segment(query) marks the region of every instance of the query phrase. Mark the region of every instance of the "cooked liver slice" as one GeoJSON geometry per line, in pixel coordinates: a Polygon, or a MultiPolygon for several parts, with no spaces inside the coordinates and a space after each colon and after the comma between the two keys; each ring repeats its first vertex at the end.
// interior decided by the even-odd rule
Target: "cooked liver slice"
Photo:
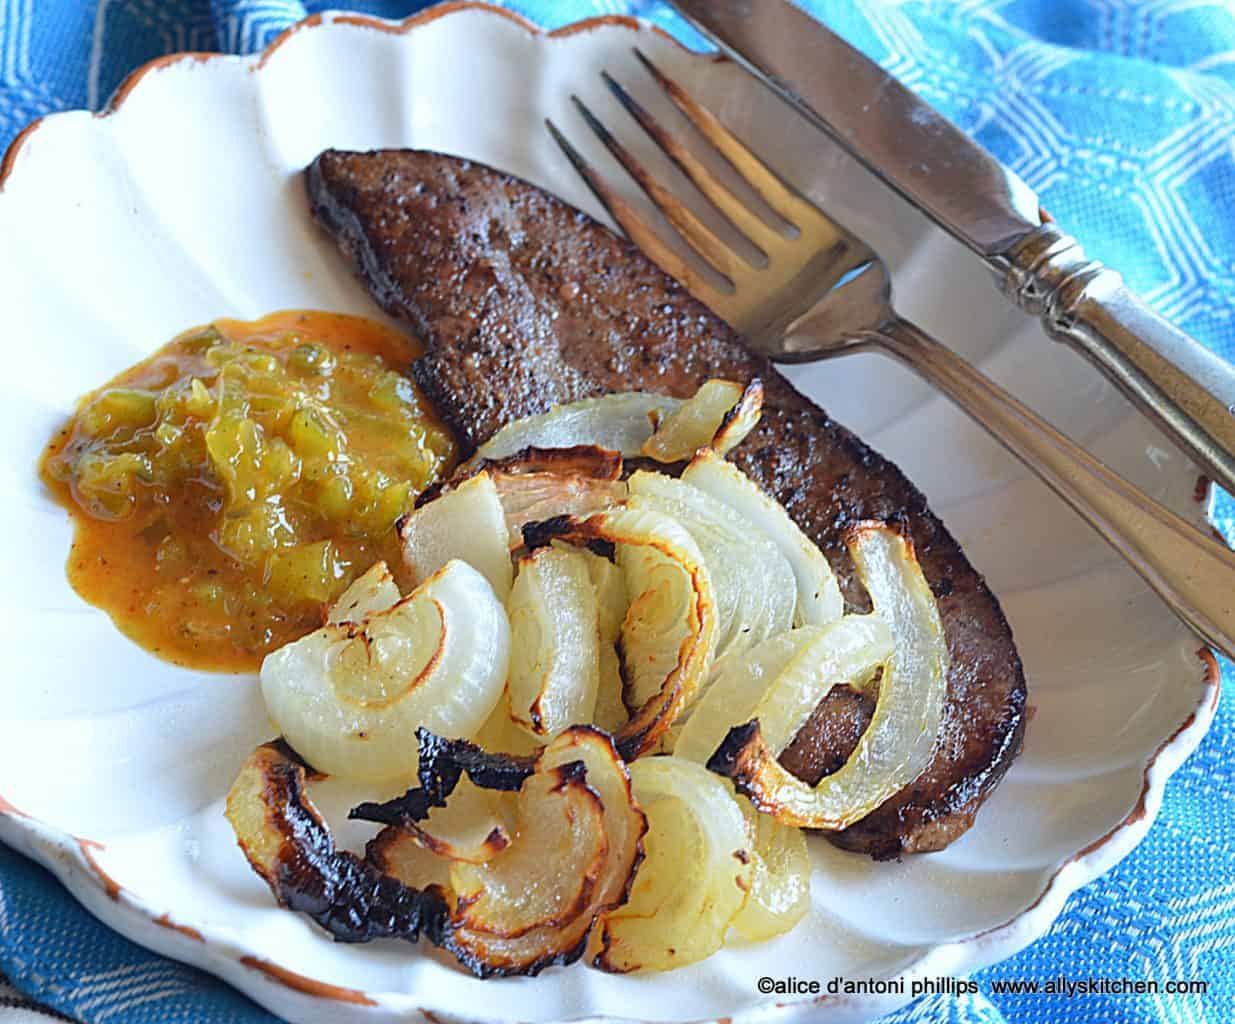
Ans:
{"type": "MultiPolygon", "coordinates": [[[[880,859],[942,848],[964,832],[1019,750],[1025,722],[1026,685],[1011,631],[994,596],[918,491],[898,469],[814,405],[726,325],[624,239],[536,186],[474,162],[424,151],[330,152],[323,152],[305,172],[311,207],[385,310],[406,320],[427,346],[411,372],[468,450],[509,421],[559,404],[611,391],[648,390],[686,397],[708,378],[763,379],[766,391],[763,421],[733,455],[733,461],[778,499],[831,559],[851,607],[869,607],[840,538],[845,525],[863,519],[905,520],[940,608],[951,658],[946,706],[933,759],[922,776],[862,821],[830,839],[880,859]]],[[[843,691],[824,701],[780,759],[789,770],[810,782],[836,769],[869,719],[870,705],[843,691]]]]}

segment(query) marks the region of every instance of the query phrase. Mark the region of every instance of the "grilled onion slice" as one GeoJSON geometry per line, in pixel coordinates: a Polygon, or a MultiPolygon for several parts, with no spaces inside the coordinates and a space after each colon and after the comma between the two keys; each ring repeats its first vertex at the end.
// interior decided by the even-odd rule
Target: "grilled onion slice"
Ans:
{"type": "Polygon", "coordinates": [[[509,546],[513,549],[522,544],[524,526],[564,515],[581,517],[616,504],[626,497],[627,487],[624,481],[580,475],[543,472],[493,476],[506,520],[509,546]]]}
{"type": "Polygon", "coordinates": [[[621,480],[623,465],[622,457],[618,452],[594,446],[578,446],[569,448],[551,449],[529,448],[503,459],[483,462],[478,467],[459,471],[467,477],[482,469],[493,480],[506,518],[509,546],[513,549],[522,545],[522,530],[526,525],[563,515],[582,516],[616,503],[626,496],[626,486],[621,480]]]}
{"type": "Polygon", "coordinates": [[[399,601],[402,596],[386,563],[381,561],[374,564],[351,584],[327,611],[327,625],[347,622],[360,623],[373,614],[387,610],[399,601]]]}
{"type": "Polygon", "coordinates": [[[457,468],[450,478],[434,490],[426,491],[417,504],[425,504],[479,472],[487,472],[496,479],[519,475],[535,475],[540,474],[614,481],[621,479],[623,464],[620,452],[594,444],[582,444],[566,447],[526,447],[506,456],[494,459],[473,459],[457,468]]]}
{"type": "Polygon", "coordinates": [[[648,820],[644,862],[639,868],[628,901],[605,915],[591,941],[589,951],[592,964],[608,971],[667,970],[700,960],[721,948],[727,929],[743,907],[752,880],[753,828],[727,784],[696,764],[673,757],[650,757],[631,764],[630,772],[637,799],[648,820]]]}
{"type": "MultiPolygon", "coordinates": [[[[450,882],[441,895],[452,912],[440,930],[440,942],[477,975],[534,974],[550,964],[568,963],[579,957],[598,916],[624,901],[641,856],[646,820],[635,802],[629,775],[610,738],[590,726],[576,726],[558,736],[541,752],[531,773],[516,759],[499,772],[500,755],[485,754],[469,744],[422,736],[422,763],[431,766],[433,778],[424,780],[436,797],[449,800],[451,788],[465,770],[478,785],[490,782],[505,789],[516,776],[525,778],[519,793],[520,822],[513,845],[480,866],[449,862],[445,873],[450,882]]],[[[368,849],[376,865],[410,887],[424,887],[444,878],[443,858],[426,857],[409,832],[385,829],[368,849]]]]}
{"type": "Polygon", "coordinates": [[[536,758],[503,753],[491,753],[466,740],[444,738],[422,728],[417,730],[419,786],[410,789],[403,795],[381,803],[368,802],[360,804],[350,812],[349,818],[399,826],[424,821],[434,809],[446,807],[448,798],[455,790],[464,776],[483,789],[504,792],[517,792],[535,769],[536,758]]]}
{"type": "Polygon", "coordinates": [[[481,472],[404,517],[397,524],[405,561],[418,583],[423,582],[454,558],[471,565],[487,579],[501,602],[509,596],[513,573],[508,544],[508,534],[504,510],[495,484],[487,473],[481,472]]]}
{"type": "Polygon", "coordinates": [[[460,779],[445,806],[430,811],[426,820],[419,822],[404,818],[403,823],[419,846],[446,860],[477,864],[487,862],[510,845],[515,830],[508,794],[480,788],[468,779],[460,779]]]}
{"type": "Polygon", "coordinates": [[[604,809],[598,794],[585,781],[586,771],[581,762],[576,761],[536,771],[525,783],[518,796],[518,827],[513,845],[488,861],[476,864],[456,860],[449,873],[457,905],[451,924],[455,944],[462,948],[482,947],[488,938],[518,939],[537,929],[562,929],[586,913],[597,883],[607,864],[608,842],[603,825],[604,809]]]}
{"type": "Polygon", "coordinates": [[[467,741],[445,739],[419,730],[421,786],[386,804],[366,804],[352,812],[351,817],[394,824],[422,820],[433,807],[444,807],[464,775],[480,788],[505,792],[518,791],[534,771],[561,766],[576,760],[583,763],[588,773],[588,783],[597,791],[605,805],[605,828],[612,840],[611,850],[620,860],[621,874],[633,870],[644,825],[634,801],[629,774],[611,736],[590,725],[574,725],[555,738],[533,758],[486,751],[467,741]]]}
{"type": "Polygon", "coordinates": [[[628,721],[629,713],[623,701],[623,685],[620,662],[617,650],[622,625],[629,607],[625,578],[619,568],[612,562],[591,552],[585,552],[592,584],[596,594],[598,613],[598,689],[593,722],[611,734],[616,734],[628,721]]]}
{"type": "MultiPolygon", "coordinates": [[[[492,481],[506,524],[508,549],[521,547],[523,526],[563,515],[583,516],[621,501],[628,491],[622,479],[623,461],[619,452],[592,445],[580,445],[567,448],[526,448],[500,459],[474,461],[459,467],[448,480],[425,492],[417,501],[417,511],[427,508],[481,475],[492,481]]],[[[452,529],[450,522],[433,513],[423,520],[400,523],[400,529],[410,535],[415,528],[425,532],[414,555],[427,552],[424,563],[432,566],[443,543],[434,528],[452,529]]],[[[495,518],[492,502],[475,495],[467,506],[478,513],[483,511],[486,524],[495,518]]],[[[495,565],[500,565],[495,554],[490,553],[495,565]]],[[[487,485],[480,484],[479,489],[487,492],[487,485]]]]}
{"type": "Polygon", "coordinates": [[[543,746],[544,738],[534,736],[523,728],[515,721],[510,705],[507,691],[503,693],[490,716],[474,736],[475,743],[483,749],[501,751],[514,755],[525,756],[535,756],[543,746]]]}
{"type": "Polygon", "coordinates": [[[511,714],[516,722],[536,737],[549,738],[561,732],[569,725],[591,721],[596,704],[599,679],[599,646],[598,599],[587,560],[597,557],[583,549],[549,546],[536,549],[522,559],[507,605],[513,643],[506,691],[511,714]]]}
{"type": "Polygon", "coordinates": [[[779,749],[791,739],[794,716],[782,711],[768,716],[772,723],[765,740],[758,718],[732,729],[707,766],[733,779],[739,790],[750,797],[755,806],[787,824],[819,829],[842,829],[865,816],[917,777],[928,762],[936,739],[946,687],[947,650],[935,601],[916,560],[912,545],[902,534],[881,523],[861,523],[850,530],[846,539],[859,574],[869,593],[877,615],[887,621],[895,646],[884,670],[873,717],[845,765],[812,788],[783,769],[776,760],[779,749]]]}
{"type": "Polygon", "coordinates": [[[892,632],[879,615],[853,615],[823,627],[807,626],[771,638],[728,667],[693,707],[693,713],[678,735],[674,750],[676,755],[704,765],[720,748],[733,727],[757,718],[765,745],[777,756],[785,748],[834,684],[867,682],[892,654],[892,632]]]}
{"type": "Polygon", "coordinates": [[[500,697],[508,666],[510,641],[507,617],[490,584],[474,569],[461,561],[451,561],[409,595],[383,611],[370,612],[360,623],[332,623],[266,656],[261,669],[261,689],[270,716],[296,750],[321,772],[361,781],[377,781],[414,775],[417,763],[416,745],[412,741],[419,726],[469,737],[483,724],[500,697]]]}
{"type": "Polygon", "coordinates": [[[306,914],[339,941],[363,942],[378,938],[402,938],[415,942],[423,930],[431,939],[439,936],[450,911],[444,891],[430,885],[422,890],[404,885],[346,851],[338,850],[320,814],[307,795],[305,764],[281,741],[259,746],[243,766],[228,795],[225,812],[241,848],[255,872],[266,881],[279,904],[306,914]]]}
{"type": "Polygon", "coordinates": [[[392,877],[409,888],[425,889],[435,885],[440,891],[443,902],[453,912],[454,902],[450,879],[452,859],[446,854],[437,852],[417,842],[411,833],[398,826],[386,826],[366,845],[365,860],[382,874],[392,877]]]}
{"type": "Polygon", "coordinates": [[[685,400],[644,392],[616,393],[562,405],[542,414],[510,422],[482,445],[464,467],[465,471],[487,462],[509,458],[527,448],[549,449],[595,446],[615,451],[628,459],[642,455],[665,463],[689,459],[698,448],[709,445],[724,453],[740,442],[758,422],[762,409],[763,385],[756,379],[747,386],[715,379],[705,382],[691,399],[685,400]]]}
{"type": "Polygon", "coordinates": [[[711,582],[699,548],[685,528],[650,505],[633,498],[626,503],[578,522],[565,520],[552,525],[554,535],[572,543],[586,545],[598,541],[614,544],[617,564],[622,571],[631,600],[621,628],[620,645],[625,669],[624,703],[633,713],[615,737],[624,758],[631,761],[657,743],[682,708],[692,699],[710,668],[716,629],[716,615],[711,582]]]}
{"type": "Polygon", "coordinates": [[[626,458],[641,455],[641,447],[663,420],[683,404],[680,399],[643,392],[628,392],[604,395],[558,406],[546,413],[515,420],[502,428],[480,447],[466,465],[470,467],[480,462],[504,459],[528,448],[552,449],[591,445],[616,451],[626,458]]]}
{"type": "Polygon", "coordinates": [[[775,544],[728,507],[688,483],[665,475],[640,471],[630,476],[629,491],[685,527],[700,548],[713,588],[717,616],[716,662],[745,650],[773,635],[791,628],[796,600],[795,579],[791,568],[775,544]]]}
{"type": "Polygon", "coordinates": [[[744,387],[734,382],[716,379],[706,381],[693,396],[668,415],[642,447],[642,454],[663,464],[688,460],[700,449],[709,447],[723,455],[741,442],[757,424],[761,416],[763,393],[762,383],[756,378],[744,387]]]}
{"type": "Polygon", "coordinates": [[[738,801],[754,831],[751,887],[742,909],[731,924],[741,938],[751,942],[766,941],[791,930],[810,909],[810,880],[811,868],[805,835],[800,829],[782,824],[770,815],[757,812],[745,798],[739,797],[738,801]]]}
{"type": "Polygon", "coordinates": [[[622,760],[611,737],[591,726],[581,725],[570,728],[554,740],[541,755],[538,766],[555,767],[577,760],[585,766],[589,785],[598,793],[604,806],[604,828],[609,840],[610,870],[596,892],[595,906],[607,908],[616,906],[626,898],[630,882],[643,855],[642,840],[647,828],[646,820],[638,806],[628,767],[622,760]]]}
{"type": "Polygon", "coordinates": [[[774,543],[792,568],[797,586],[796,625],[826,625],[843,615],[843,599],[835,575],[822,551],[801,531],[781,505],[761,490],[757,484],[714,451],[703,450],[696,455],[680,478],[731,508],[774,543]]]}
{"type": "Polygon", "coordinates": [[[779,634],[764,641],[742,656],[727,663],[691,708],[689,716],[676,732],[673,754],[704,765],[720,746],[732,728],[753,718],[760,699],[780,673],[818,637],[813,627],[806,627],[779,634]]]}

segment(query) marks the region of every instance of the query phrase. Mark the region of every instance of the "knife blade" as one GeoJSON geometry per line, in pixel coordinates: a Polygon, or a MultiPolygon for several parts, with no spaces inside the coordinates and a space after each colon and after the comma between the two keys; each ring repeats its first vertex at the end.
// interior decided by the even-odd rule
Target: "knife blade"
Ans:
{"type": "Polygon", "coordinates": [[[1235,367],[1163,319],[1128,289],[1117,272],[1085,258],[1077,241],[1043,218],[1035,192],[1020,178],[882,68],[787,0],[668,0],[692,26],[767,85],[875,175],[986,261],[1008,294],[1024,310],[1039,316],[1047,333],[1085,356],[1180,446],[1213,481],[1235,495],[1235,367]]]}
{"type": "Polygon", "coordinates": [[[986,258],[997,255],[1041,222],[1038,198],[1032,189],[938,112],[830,30],[785,0],[671,0],[672,5],[697,29],[734,60],[769,83],[787,101],[882,180],[975,251],[986,258]]]}

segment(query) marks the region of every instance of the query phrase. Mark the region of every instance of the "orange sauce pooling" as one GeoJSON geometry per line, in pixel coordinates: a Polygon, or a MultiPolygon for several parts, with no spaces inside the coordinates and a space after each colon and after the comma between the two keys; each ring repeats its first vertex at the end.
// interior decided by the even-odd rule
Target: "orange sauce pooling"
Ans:
{"type": "Polygon", "coordinates": [[[375,321],[339,314],[287,310],[253,322],[223,320],[186,332],[78,403],[77,413],[51,441],[39,467],[44,480],[75,521],[75,536],[68,563],[69,580],[83,598],[105,610],[124,633],[145,648],[179,665],[222,671],[254,671],[266,653],[320,626],[324,608],[358,575],[381,558],[395,568],[400,562],[394,523],[455,459],[455,443],[404,371],[419,351],[412,339],[375,321]]]}

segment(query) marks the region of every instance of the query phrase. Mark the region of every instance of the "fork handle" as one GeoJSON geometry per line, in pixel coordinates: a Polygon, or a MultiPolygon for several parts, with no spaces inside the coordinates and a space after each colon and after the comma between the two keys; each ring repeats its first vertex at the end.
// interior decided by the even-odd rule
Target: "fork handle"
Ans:
{"type": "Polygon", "coordinates": [[[1235,554],[1110,470],[963,359],[906,320],[894,317],[877,330],[861,334],[860,341],[897,357],[946,394],[1085,519],[1138,572],[1151,588],[1203,639],[1229,657],[1235,656],[1235,554]]]}
{"type": "Polygon", "coordinates": [[[1235,368],[1157,315],[1127,288],[1118,272],[1086,259],[1079,244],[1049,221],[1020,239],[999,261],[1003,289],[1026,311],[1040,316],[1049,336],[1070,345],[1091,361],[1176,442],[1217,484],[1235,494],[1235,368]]]}

